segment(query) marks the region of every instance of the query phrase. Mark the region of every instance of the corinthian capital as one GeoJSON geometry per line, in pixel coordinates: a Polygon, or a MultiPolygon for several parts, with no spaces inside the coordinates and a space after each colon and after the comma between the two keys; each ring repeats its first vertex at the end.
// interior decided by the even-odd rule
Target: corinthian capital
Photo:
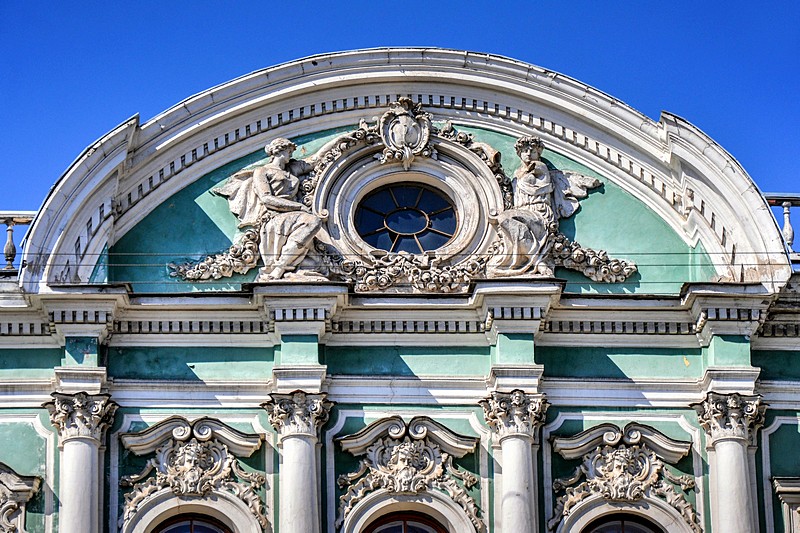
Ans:
{"type": "Polygon", "coordinates": [[[543,394],[526,394],[523,390],[516,389],[509,393],[494,392],[488,397],[479,402],[484,410],[486,421],[500,439],[511,436],[522,436],[536,440],[539,427],[543,424],[548,404],[543,394]]]}
{"type": "Polygon", "coordinates": [[[318,429],[328,420],[330,408],[334,405],[332,401],[328,401],[325,393],[315,394],[307,393],[298,390],[287,394],[271,394],[268,402],[261,405],[267,410],[270,422],[278,432],[281,438],[294,435],[310,436],[316,438],[318,429]]]}
{"type": "Polygon", "coordinates": [[[110,400],[110,394],[88,394],[84,392],[79,392],[74,394],[52,393],[53,400],[42,405],[49,411],[51,423],[56,427],[63,442],[72,438],[90,438],[102,442],[105,430],[112,424],[118,405],[110,400]]]}
{"type": "Polygon", "coordinates": [[[717,440],[726,438],[743,439],[749,442],[754,438],[757,431],[764,423],[764,414],[767,406],[761,402],[761,397],[757,395],[724,394],[709,392],[704,401],[691,405],[697,413],[701,425],[712,439],[712,443],[717,440]]]}

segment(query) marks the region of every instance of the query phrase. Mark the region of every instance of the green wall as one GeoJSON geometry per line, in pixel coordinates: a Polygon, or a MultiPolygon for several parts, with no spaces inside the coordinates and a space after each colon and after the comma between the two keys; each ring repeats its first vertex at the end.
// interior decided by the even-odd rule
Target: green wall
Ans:
{"type": "MultiPolygon", "coordinates": [[[[252,282],[258,272],[256,268],[246,274],[216,281],[193,283],[170,277],[169,263],[197,262],[207,256],[225,251],[237,237],[237,219],[228,209],[227,199],[212,194],[211,190],[237,171],[248,166],[266,162],[265,153],[259,150],[200,177],[157,207],[102,255],[91,281],[130,283],[135,293],[149,293],[241,290],[241,283],[252,282]]],[[[578,213],[560,223],[562,233],[586,247],[605,250],[613,257],[636,261],[640,271],[624,283],[606,284],[592,282],[579,273],[560,268],[555,273],[568,281],[567,291],[582,293],[618,293],[677,294],[686,281],[708,281],[715,273],[710,259],[700,243],[695,249],[685,244],[666,223],[633,196],[588,168],[553,151],[546,150],[544,155],[551,167],[579,172],[599,178],[604,184],[582,201],[578,213]]],[[[475,140],[488,143],[501,151],[505,171],[510,176],[520,163],[513,149],[515,137],[486,130],[457,126],[459,130],[473,133],[475,140]]],[[[295,157],[305,157],[317,151],[325,142],[355,126],[324,131],[293,139],[298,146],[295,157]]],[[[192,179],[188,173],[179,179],[192,179]]]]}

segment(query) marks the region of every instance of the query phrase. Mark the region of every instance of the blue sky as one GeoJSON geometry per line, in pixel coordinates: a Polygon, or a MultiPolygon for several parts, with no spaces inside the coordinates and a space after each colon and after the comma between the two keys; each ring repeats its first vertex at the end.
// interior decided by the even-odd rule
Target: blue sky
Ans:
{"type": "Polygon", "coordinates": [[[52,185],[86,146],[137,112],[144,121],[189,96],[249,72],[316,53],[379,46],[436,46],[488,52],[520,59],[571,76],[616,97],[656,120],[663,108],[690,120],[735,156],[764,191],[800,192],[797,157],[800,152],[800,1],[759,4],[751,2],[657,1],[625,2],[397,2],[224,2],[220,1],[44,2],[5,0],[0,3],[0,119],[5,128],[0,145],[0,210],[37,210],[52,185]]]}

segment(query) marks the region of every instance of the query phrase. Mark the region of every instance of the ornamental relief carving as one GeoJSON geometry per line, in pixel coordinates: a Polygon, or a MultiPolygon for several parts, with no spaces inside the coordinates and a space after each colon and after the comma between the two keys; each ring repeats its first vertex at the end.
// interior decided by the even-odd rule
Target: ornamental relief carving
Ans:
{"type": "Polygon", "coordinates": [[[475,141],[470,134],[457,131],[449,121],[440,128],[432,124],[432,116],[406,96],[393,102],[374,125],[362,120],[357,128],[330,141],[311,156],[302,160],[293,158],[296,145],[285,138],[275,138],[264,148],[271,160],[234,173],[225,183],[212,191],[227,200],[230,211],[238,218],[240,233],[228,251],[209,256],[197,263],[170,264],[171,275],[187,281],[207,281],[246,273],[262,264],[255,282],[332,280],[352,283],[356,292],[382,290],[428,293],[466,292],[473,280],[510,277],[552,277],[556,266],[576,270],[596,282],[622,282],[638,270],[633,262],[609,257],[605,251],[585,248],[558,231],[558,220],[572,216],[591,190],[602,185],[596,178],[553,168],[541,157],[545,144],[537,137],[521,137],[514,146],[522,165],[509,177],[500,164],[500,152],[489,144],[475,141]],[[385,208],[373,210],[380,219],[374,232],[386,232],[381,245],[354,245],[335,237],[329,210],[316,201],[323,183],[336,182],[339,162],[359,152],[367,154],[358,166],[401,167],[403,171],[419,171],[421,159],[440,163],[437,147],[456,146],[482,161],[484,169],[469,178],[479,182],[486,173],[495,192],[501,204],[492,208],[473,199],[462,205],[454,223],[461,224],[468,211],[480,211],[484,226],[479,230],[491,236],[455,254],[443,254],[441,241],[425,236],[429,231],[450,237],[452,242],[463,227],[448,233],[433,227],[438,210],[426,211],[419,202],[403,205],[395,198],[385,208]]]}
{"type": "Polygon", "coordinates": [[[0,533],[24,533],[24,524],[26,503],[32,499],[39,490],[41,483],[41,478],[33,476],[21,476],[8,466],[0,462],[0,533]]]}
{"type": "Polygon", "coordinates": [[[552,517],[548,522],[549,529],[555,530],[563,520],[577,509],[583,501],[591,497],[599,497],[611,502],[638,502],[649,499],[657,498],[674,508],[693,531],[700,533],[702,529],[699,519],[692,505],[686,498],[686,491],[694,488],[694,478],[688,475],[676,475],[665,465],[674,463],[688,453],[690,444],[672,440],[649,427],[631,423],[621,430],[610,424],[604,424],[570,438],[557,438],[554,442],[554,449],[567,459],[581,457],[582,462],[568,478],[556,479],[553,484],[553,491],[558,495],[552,517]]]}
{"type": "Polygon", "coordinates": [[[703,401],[692,405],[698,415],[699,422],[713,442],[724,438],[743,439],[754,445],[757,431],[764,423],[767,404],[763,403],[759,395],[741,395],[737,393],[725,394],[709,392],[703,401]]]}
{"type": "Polygon", "coordinates": [[[345,492],[340,498],[338,516],[335,527],[340,528],[348,515],[361,500],[374,491],[383,490],[391,494],[403,494],[412,495],[434,490],[442,492],[462,508],[479,533],[486,531],[476,503],[467,491],[478,483],[477,477],[453,464],[453,457],[460,458],[474,450],[477,439],[457,435],[428,417],[415,417],[406,424],[398,415],[375,422],[357,433],[340,439],[342,448],[356,456],[364,455],[357,470],[351,473],[339,476],[337,483],[345,492]]]}
{"type": "Polygon", "coordinates": [[[242,467],[237,457],[248,457],[260,447],[262,438],[258,435],[244,434],[215,420],[204,418],[191,422],[179,416],[175,416],[139,433],[120,435],[124,446],[137,455],[155,454],[140,473],[121,478],[120,486],[133,488],[125,496],[125,502],[119,522],[120,527],[131,519],[153,494],[169,488],[176,497],[192,499],[208,497],[215,492],[227,492],[238,498],[247,506],[262,528],[267,528],[268,524],[265,513],[265,506],[257,492],[266,482],[265,476],[259,473],[249,472],[242,467]]]}
{"type": "Polygon", "coordinates": [[[112,423],[118,405],[110,400],[110,394],[88,394],[84,392],[79,392],[74,394],[51,393],[53,400],[42,405],[49,413],[51,422],[58,432],[62,440],[81,437],[102,441],[106,430],[112,423]]]}

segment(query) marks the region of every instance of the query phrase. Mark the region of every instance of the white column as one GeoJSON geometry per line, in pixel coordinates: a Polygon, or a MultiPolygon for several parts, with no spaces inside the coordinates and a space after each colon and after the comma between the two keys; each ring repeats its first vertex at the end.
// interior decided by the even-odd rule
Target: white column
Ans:
{"type": "Polygon", "coordinates": [[[535,473],[535,451],[538,447],[538,434],[548,405],[543,394],[527,394],[518,389],[508,393],[493,392],[490,397],[480,401],[484,409],[485,417],[501,447],[502,457],[501,531],[511,533],[530,533],[538,531],[539,519],[537,512],[537,481],[535,473]]]}
{"type": "Polygon", "coordinates": [[[60,491],[59,531],[65,533],[81,532],[90,533],[99,533],[100,487],[98,481],[101,467],[99,450],[104,437],[105,430],[111,425],[117,405],[109,400],[109,394],[88,394],[84,392],[73,394],[52,393],[53,400],[43,406],[49,410],[51,422],[59,432],[61,453],[60,462],[60,491]]]}
{"type": "Polygon", "coordinates": [[[698,414],[699,421],[707,433],[708,445],[714,452],[714,459],[710,465],[710,475],[717,489],[712,495],[712,530],[730,533],[749,533],[755,521],[754,496],[751,492],[751,485],[748,448],[754,442],[757,430],[763,423],[766,406],[761,403],[760,396],[754,395],[724,394],[709,392],[704,401],[693,405],[698,414]]]}
{"type": "Polygon", "coordinates": [[[279,473],[280,503],[280,533],[319,533],[321,526],[320,503],[320,477],[317,471],[317,454],[318,430],[328,419],[329,411],[333,404],[326,399],[326,394],[312,394],[301,391],[295,391],[288,394],[270,394],[270,400],[262,405],[269,413],[270,422],[279,434],[279,446],[281,450],[281,463],[279,473]]]}

